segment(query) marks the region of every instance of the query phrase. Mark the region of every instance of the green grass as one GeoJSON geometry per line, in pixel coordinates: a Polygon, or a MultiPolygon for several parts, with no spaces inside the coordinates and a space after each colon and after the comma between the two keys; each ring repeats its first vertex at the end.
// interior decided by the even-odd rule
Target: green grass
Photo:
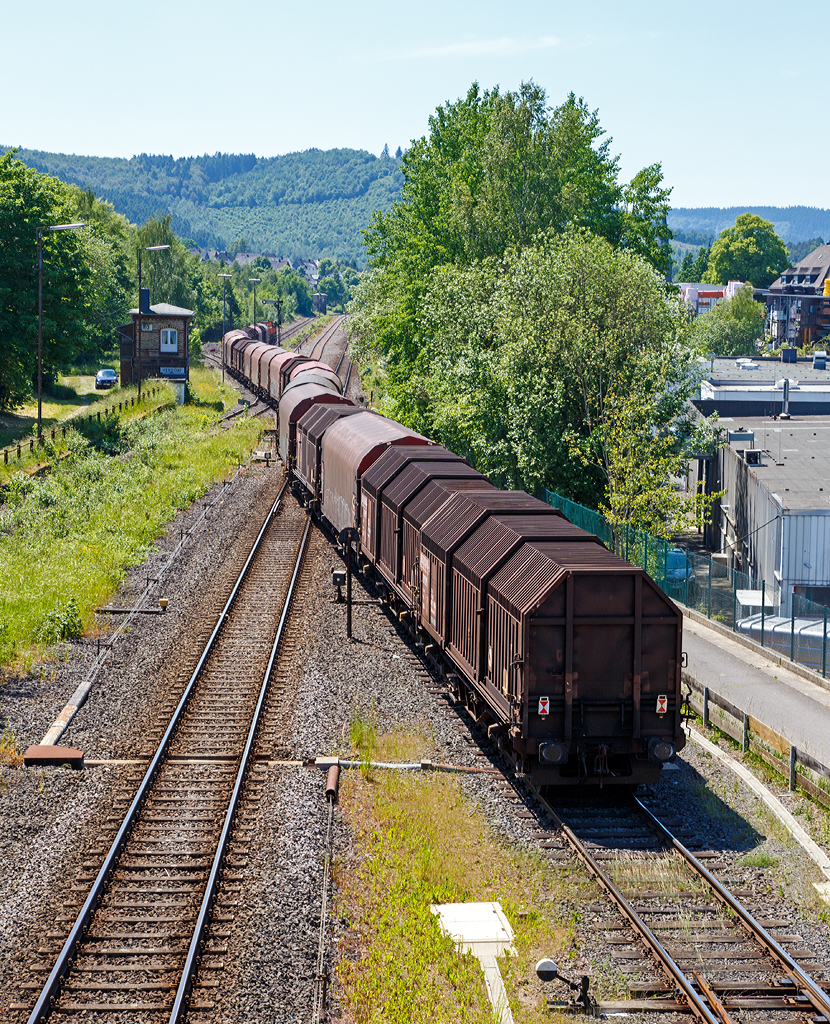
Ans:
{"type": "Polygon", "coordinates": [[[21,471],[30,473],[42,470],[55,458],[68,452],[69,446],[62,432],[74,426],[85,436],[91,437],[101,430],[95,425],[80,422],[84,418],[100,413],[102,417],[115,414],[122,422],[144,416],[159,406],[173,403],[173,394],[167,386],[156,382],[144,390],[141,404],[127,407],[127,403],[138,398],[137,387],[118,388],[97,397],[91,395],[88,403],[67,403],[66,408],[71,411],[59,420],[48,422],[44,419],[44,438],[51,442],[51,430],[55,429],[55,438],[49,447],[36,444],[31,449],[29,443],[36,435],[35,425],[36,419],[32,420],[32,427],[23,439],[20,459],[14,451],[9,453],[8,462],[0,461],[0,487],[7,486],[14,475],[21,471]],[[119,413],[117,407],[120,402],[124,407],[119,413]],[[156,389],[156,396],[151,395],[152,387],[156,389]]]}
{"type": "MultiPolygon", "coordinates": [[[[492,1015],[479,962],[470,954],[460,955],[451,939],[442,934],[431,904],[499,900],[514,930],[516,955],[502,957],[500,966],[517,1024],[551,1019],[542,1006],[542,990],[533,968],[543,954],[568,960],[580,914],[567,906],[566,895],[579,898],[579,881],[562,871],[550,871],[536,855],[519,850],[494,837],[480,812],[471,804],[455,776],[351,771],[343,777],[340,805],[355,836],[356,858],[333,867],[338,889],[337,913],[348,925],[338,967],[342,1001],[355,1024],[447,1024],[458,1021],[492,1024],[492,1015]]],[[[429,753],[421,734],[379,736],[372,727],[360,722],[350,736],[359,754],[382,757],[417,748],[429,753]]]]}
{"type": "Polygon", "coordinates": [[[260,436],[260,422],[242,417],[227,431],[218,429],[215,421],[227,398],[210,371],[197,371],[191,383],[195,401],[182,407],[168,407],[144,416],[113,417],[80,433],[73,429],[58,443],[47,442],[43,452],[50,472],[37,476],[13,472],[0,504],[0,664],[30,657],[54,641],[77,634],[89,626],[95,608],[104,603],[123,579],[126,569],[143,561],[168,522],[248,454],[260,436]]]}
{"type": "MultiPolygon", "coordinates": [[[[57,385],[43,388],[42,399],[42,422],[44,430],[49,429],[78,413],[81,409],[102,401],[106,402],[112,395],[121,392],[120,387],[107,391],[96,391],[94,385],[95,375],[91,374],[62,376],[57,385]]],[[[0,448],[30,437],[37,422],[37,396],[13,412],[0,413],[0,448]]]]}
{"type": "Polygon", "coordinates": [[[758,850],[747,854],[740,858],[736,863],[740,866],[762,868],[766,868],[774,866],[778,863],[778,859],[764,850],[758,850]]]}

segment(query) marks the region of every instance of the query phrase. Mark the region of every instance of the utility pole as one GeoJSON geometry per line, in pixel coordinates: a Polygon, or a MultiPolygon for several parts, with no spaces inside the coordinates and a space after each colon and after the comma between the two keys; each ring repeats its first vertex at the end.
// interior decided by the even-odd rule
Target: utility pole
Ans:
{"type": "Polygon", "coordinates": [[[250,278],[249,282],[253,284],[253,306],[252,325],[256,323],[256,317],[255,313],[256,309],[256,284],[260,283],[261,279],[257,278],[250,278]]]}
{"type": "Polygon", "coordinates": [[[138,247],[138,287],[139,291],[138,312],[136,331],[137,337],[136,344],[138,360],[138,400],[141,401],[141,383],[142,373],[141,340],[142,312],[141,306],[142,290],[142,262],[141,255],[142,251],[149,252],[168,250],[172,247],[168,244],[163,245],[142,247],[138,247]]]}

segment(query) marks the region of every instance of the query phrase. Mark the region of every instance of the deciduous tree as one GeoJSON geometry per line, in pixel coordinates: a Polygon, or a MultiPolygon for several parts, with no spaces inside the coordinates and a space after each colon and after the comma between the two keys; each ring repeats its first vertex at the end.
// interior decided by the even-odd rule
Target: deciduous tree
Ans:
{"type": "Polygon", "coordinates": [[[745,285],[734,297],[718,304],[715,308],[696,317],[691,328],[695,342],[702,351],[713,352],[719,356],[757,355],[757,341],[764,338],[765,308],[754,299],[754,291],[751,285],[745,285]]]}
{"type": "Polygon", "coordinates": [[[767,288],[789,264],[789,257],[784,243],[776,233],[773,224],[754,214],[738,215],[734,226],[723,231],[712,245],[704,278],[705,282],[726,284],[731,280],[749,282],[757,288],[767,288]]]}

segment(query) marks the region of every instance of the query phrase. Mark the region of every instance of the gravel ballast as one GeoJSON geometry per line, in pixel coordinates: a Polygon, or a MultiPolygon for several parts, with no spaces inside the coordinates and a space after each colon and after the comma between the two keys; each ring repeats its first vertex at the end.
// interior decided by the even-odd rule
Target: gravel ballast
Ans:
{"type": "MultiPolygon", "coordinates": [[[[258,777],[264,780],[253,822],[248,861],[233,911],[223,968],[199,976],[220,985],[199,991],[214,1006],[191,1014],[200,1021],[289,1022],[309,1018],[316,961],[326,817],[322,772],[296,762],[349,751],[349,725],[356,717],[371,721],[379,733],[401,729],[423,735],[423,757],[470,768],[510,770],[494,751],[483,757],[462,714],[429,689],[437,684],[373,589],[359,574],[353,578],[353,642],[345,639],[345,605],[336,602],[329,569],[339,558],[328,537],[315,527],[303,572],[299,600],[291,615],[302,626],[297,631],[276,732],[258,777]]],[[[255,465],[244,473],[186,547],[161,589],[171,604],[166,614],[141,616],[117,646],[62,743],[81,747],[89,758],[132,758],[173,690],[182,687],[233,578],[235,564],[275,495],[281,473],[255,465]]],[[[80,896],[70,888],[89,849],[97,844],[115,790],[135,784],[135,768],[102,764],[83,771],[0,769],[0,803],[5,839],[0,848],[0,1010],[8,1003],[12,981],[35,956],[39,935],[59,913],[63,898],[75,906],[80,896]]],[[[659,786],[665,811],[692,824],[708,848],[719,851],[736,886],[753,890],[752,906],[768,915],[790,919],[823,964],[830,964],[827,916],[811,883],[819,877],[801,851],[760,806],[760,802],[690,742],[659,786]],[[772,861],[766,868],[739,865],[740,858],[760,844],[772,861]]],[[[24,746],[38,741],[84,675],[98,648],[94,640],[61,647],[60,658],[27,677],[7,679],[2,691],[4,723],[10,725],[24,746]]],[[[531,828],[546,825],[542,812],[534,824],[516,813],[540,808],[518,788],[508,789],[501,774],[459,775],[464,792],[483,810],[498,835],[537,850],[531,828]]],[[[612,952],[595,925],[615,915],[598,894],[596,908],[582,907],[570,973],[613,971],[612,952]]],[[[202,502],[180,515],[149,561],[132,572],[111,604],[131,604],[201,510],[202,502]]],[[[335,810],[336,855],[347,856],[351,838],[335,810]]],[[[336,982],[331,995],[332,1018],[340,1014],[336,982]]],[[[583,872],[575,863],[550,870],[583,872]]],[[[656,976],[656,971],[644,962],[643,976],[656,976]]],[[[361,394],[356,375],[349,394],[361,394]]],[[[820,832],[821,811],[810,825],[820,832]]],[[[794,797],[789,809],[805,811],[794,797]]]]}

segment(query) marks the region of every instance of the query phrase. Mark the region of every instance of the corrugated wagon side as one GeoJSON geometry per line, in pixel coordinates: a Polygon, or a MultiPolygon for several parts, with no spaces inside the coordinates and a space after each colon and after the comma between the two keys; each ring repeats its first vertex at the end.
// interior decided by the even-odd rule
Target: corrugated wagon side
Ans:
{"type": "Polygon", "coordinates": [[[488,584],[486,692],[499,694],[493,706],[507,716],[514,748],[539,784],[576,784],[582,782],[618,781],[628,784],[657,781],[661,767],[685,743],[681,725],[680,669],[682,614],[643,570],[633,567],[598,545],[533,542],[524,544],[488,584]]]}

